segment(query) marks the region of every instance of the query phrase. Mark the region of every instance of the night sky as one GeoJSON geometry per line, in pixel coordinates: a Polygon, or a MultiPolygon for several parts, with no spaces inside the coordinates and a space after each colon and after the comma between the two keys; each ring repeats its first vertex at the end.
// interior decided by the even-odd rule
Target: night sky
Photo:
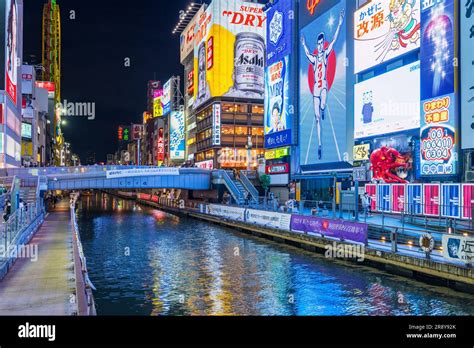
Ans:
{"type": "MultiPolygon", "coordinates": [[[[66,99],[70,102],[94,102],[96,106],[96,120],[90,121],[85,118],[67,118],[67,125],[62,127],[67,141],[72,144],[73,152],[78,153],[84,164],[89,153],[96,152],[97,161],[106,161],[106,153],[114,153],[117,147],[116,135],[118,124],[142,123],[142,114],[146,107],[146,95],[147,81],[155,78],[164,82],[173,75],[182,74],[183,68],[179,61],[179,36],[171,33],[177,22],[179,10],[184,9],[190,4],[191,0],[162,1],[158,0],[121,1],[113,0],[57,0],[61,8],[62,30],[62,100],[66,99]],[[128,56],[131,60],[131,67],[126,68],[123,61],[128,56]],[[76,19],[70,19],[70,10],[75,10],[76,19]]],[[[42,8],[46,0],[24,0],[24,62],[41,64],[41,32],[42,8]],[[31,55],[37,56],[35,62],[31,55]]]]}

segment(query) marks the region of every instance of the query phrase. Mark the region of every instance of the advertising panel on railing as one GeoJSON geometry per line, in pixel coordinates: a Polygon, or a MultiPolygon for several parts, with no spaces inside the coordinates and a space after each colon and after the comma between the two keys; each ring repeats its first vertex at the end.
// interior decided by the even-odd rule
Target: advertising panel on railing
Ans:
{"type": "Polygon", "coordinates": [[[449,176],[458,174],[459,138],[457,126],[458,122],[457,117],[456,77],[455,18],[455,8],[453,0],[446,0],[442,1],[423,1],[421,18],[422,22],[421,65],[421,98],[422,102],[421,111],[421,176],[449,176]]]}
{"type": "Polygon", "coordinates": [[[424,210],[423,201],[423,184],[408,184],[406,189],[407,191],[407,213],[413,215],[422,215],[424,210]]]}
{"type": "Polygon", "coordinates": [[[407,0],[403,1],[383,0],[376,0],[374,1],[369,1],[368,4],[357,10],[354,15],[354,24],[355,74],[384,63],[408,53],[420,47],[420,0],[407,0]]]}
{"type": "Polygon", "coordinates": [[[281,213],[264,211],[260,210],[247,209],[245,213],[247,223],[255,224],[266,227],[279,229],[281,230],[290,231],[291,214],[287,214],[281,213]]]}
{"type": "Polygon", "coordinates": [[[349,241],[366,244],[368,239],[368,225],[359,223],[351,222],[343,220],[337,220],[325,219],[312,216],[307,216],[293,215],[291,219],[291,230],[296,232],[321,235],[324,237],[328,237],[340,239],[345,241],[349,241]]]}
{"type": "Polygon", "coordinates": [[[355,85],[354,96],[354,130],[356,139],[364,138],[420,128],[420,62],[418,61],[378,76],[366,80],[355,85]]]}
{"type": "Polygon", "coordinates": [[[442,193],[441,198],[442,196],[441,207],[441,215],[442,217],[459,219],[461,215],[461,188],[460,184],[442,184],[442,193]]]}
{"type": "Polygon", "coordinates": [[[137,168],[135,169],[111,170],[106,171],[106,175],[107,179],[124,178],[130,177],[145,176],[180,176],[179,168],[137,168]]]}
{"type": "Polygon", "coordinates": [[[390,212],[391,206],[391,185],[387,184],[381,184],[377,186],[377,205],[376,210],[382,212],[390,212]]]}
{"type": "Polygon", "coordinates": [[[445,234],[442,241],[443,251],[443,257],[448,260],[461,262],[467,264],[472,264],[474,257],[474,238],[470,237],[458,236],[450,234],[445,234]]]}
{"type": "Polygon", "coordinates": [[[406,185],[402,184],[396,184],[392,185],[392,200],[391,198],[392,206],[392,212],[395,213],[401,213],[405,212],[406,198],[406,185]]]}
{"type": "Polygon", "coordinates": [[[462,218],[465,219],[472,219],[474,216],[474,184],[463,184],[462,189],[462,218]]]}
{"type": "Polygon", "coordinates": [[[195,75],[194,108],[198,107],[211,98],[224,96],[229,97],[263,100],[264,96],[265,50],[265,44],[266,16],[262,4],[245,2],[238,0],[213,0],[197,23],[194,56],[195,75]]]}
{"type": "Polygon", "coordinates": [[[377,205],[377,185],[373,184],[367,184],[365,187],[365,191],[368,195],[370,200],[370,207],[372,211],[376,211],[377,205]]]}
{"type": "Polygon", "coordinates": [[[171,160],[185,160],[185,120],[183,111],[172,111],[170,118],[170,138],[169,142],[170,150],[170,156],[171,160]]]}
{"type": "Polygon", "coordinates": [[[440,194],[441,189],[439,184],[426,184],[423,186],[424,206],[424,215],[429,216],[440,216],[440,205],[441,199],[440,194]]]}
{"type": "Polygon", "coordinates": [[[306,1],[300,1],[299,64],[299,106],[300,162],[301,166],[319,164],[345,162],[350,160],[349,153],[352,149],[352,144],[348,147],[347,134],[346,91],[346,61],[347,57],[346,46],[346,16],[346,1],[326,1],[316,8],[308,8],[306,1]],[[325,8],[325,12],[317,12],[325,8]]]}
{"type": "Polygon", "coordinates": [[[222,205],[211,204],[207,206],[207,214],[211,215],[225,218],[240,221],[245,221],[245,210],[246,209],[242,208],[233,207],[222,205]]]}
{"type": "Polygon", "coordinates": [[[464,0],[464,5],[461,9],[461,24],[460,28],[461,52],[461,56],[460,60],[461,66],[461,117],[462,121],[461,125],[462,135],[462,149],[474,149],[474,72],[473,74],[474,65],[474,1],[464,0]]]}
{"type": "Polygon", "coordinates": [[[295,109],[292,90],[293,90],[293,73],[291,69],[292,61],[292,42],[295,22],[294,1],[279,1],[266,12],[267,18],[267,39],[265,85],[265,148],[272,148],[292,145],[292,127],[294,119],[295,109]]]}

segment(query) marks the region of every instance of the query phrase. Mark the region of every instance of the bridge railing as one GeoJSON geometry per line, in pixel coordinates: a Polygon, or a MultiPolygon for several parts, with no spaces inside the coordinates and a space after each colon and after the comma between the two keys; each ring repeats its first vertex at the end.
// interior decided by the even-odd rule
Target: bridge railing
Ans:
{"type": "Polygon", "coordinates": [[[76,289],[76,294],[77,314],[81,316],[95,316],[96,314],[95,300],[92,292],[95,288],[89,278],[88,273],[86,258],[84,254],[79,232],[76,216],[76,212],[75,207],[79,194],[71,194],[71,200],[70,209],[73,238],[73,244],[74,266],[76,289]]]}

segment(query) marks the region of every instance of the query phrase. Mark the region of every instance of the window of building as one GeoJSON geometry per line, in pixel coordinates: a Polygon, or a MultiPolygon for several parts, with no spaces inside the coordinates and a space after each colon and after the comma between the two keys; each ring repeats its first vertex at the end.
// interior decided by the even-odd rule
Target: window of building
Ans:
{"type": "Polygon", "coordinates": [[[264,113],[264,106],[262,105],[252,105],[252,114],[254,114],[263,115],[264,113]]]}
{"type": "Polygon", "coordinates": [[[248,113],[248,108],[247,104],[241,104],[235,103],[237,104],[229,103],[222,103],[222,112],[225,113],[248,113]]]}
{"type": "Polygon", "coordinates": [[[233,135],[235,134],[234,129],[234,127],[232,126],[222,126],[222,135],[233,135]]]}
{"type": "Polygon", "coordinates": [[[264,136],[264,129],[262,128],[257,127],[253,127],[252,130],[252,135],[255,136],[264,136]]]}

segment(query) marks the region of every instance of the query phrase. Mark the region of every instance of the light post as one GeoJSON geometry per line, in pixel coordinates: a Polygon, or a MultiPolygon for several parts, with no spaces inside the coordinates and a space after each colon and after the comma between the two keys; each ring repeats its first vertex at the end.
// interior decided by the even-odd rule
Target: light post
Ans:
{"type": "Polygon", "coordinates": [[[251,169],[251,152],[253,144],[252,141],[252,137],[250,134],[248,137],[248,142],[246,147],[247,149],[247,171],[250,171],[251,169]]]}

